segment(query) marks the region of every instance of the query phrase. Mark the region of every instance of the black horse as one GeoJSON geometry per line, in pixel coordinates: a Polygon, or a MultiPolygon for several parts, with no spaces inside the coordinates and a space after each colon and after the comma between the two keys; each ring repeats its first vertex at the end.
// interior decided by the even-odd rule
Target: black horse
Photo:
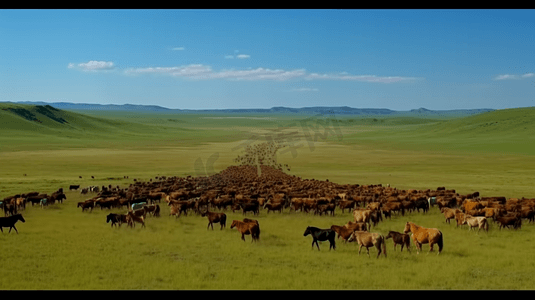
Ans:
{"type": "Polygon", "coordinates": [[[122,223],[126,223],[126,215],[125,215],[110,213],[111,214],[107,215],[107,221],[105,222],[109,223],[111,220],[111,227],[115,226],[116,228],[118,223],[120,227],[122,223]]]}
{"type": "Polygon", "coordinates": [[[15,226],[15,223],[20,220],[20,221],[25,222],[25,220],[21,214],[16,214],[11,216],[5,217],[0,217],[0,230],[3,234],[3,227],[10,227],[9,234],[11,231],[11,229],[15,229],[18,235],[18,231],[15,226]]]}
{"type": "Polygon", "coordinates": [[[335,239],[336,233],[334,230],[330,229],[320,229],[316,227],[314,227],[308,226],[304,233],[304,236],[311,234],[313,238],[312,247],[312,249],[315,243],[319,251],[320,250],[319,246],[318,241],[324,241],[328,240],[330,242],[330,246],[329,250],[334,249],[336,248],[335,243],[335,239]]]}
{"type": "Polygon", "coordinates": [[[425,199],[419,199],[414,202],[416,210],[419,212],[420,209],[423,209],[423,213],[427,213],[429,210],[429,201],[425,199]]]}

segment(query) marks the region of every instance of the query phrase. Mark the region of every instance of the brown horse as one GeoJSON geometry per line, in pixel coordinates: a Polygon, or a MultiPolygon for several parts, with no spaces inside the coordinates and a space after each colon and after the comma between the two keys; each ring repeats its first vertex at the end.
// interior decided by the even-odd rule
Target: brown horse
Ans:
{"type": "Polygon", "coordinates": [[[348,242],[347,241],[351,235],[355,230],[344,226],[332,225],[331,228],[333,230],[337,233],[337,238],[343,237],[344,242],[348,242]]]}
{"type": "Polygon", "coordinates": [[[226,228],[226,214],[224,213],[209,212],[208,209],[205,211],[200,213],[202,217],[207,217],[209,222],[207,228],[207,230],[211,227],[213,231],[213,223],[220,223],[221,227],[220,226],[221,231],[225,226],[226,228]]]}
{"type": "Polygon", "coordinates": [[[349,221],[343,226],[349,229],[353,229],[353,231],[357,230],[358,231],[368,231],[366,223],[362,222],[355,222],[349,221]]]}
{"type": "Polygon", "coordinates": [[[153,214],[151,215],[156,216],[156,212],[159,212],[160,209],[158,204],[148,204],[150,205],[145,205],[142,207],[145,211],[145,215],[149,214],[153,214]]]}
{"type": "Polygon", "coordinates": [[[410,236],[407,234],[400,233],[395,231],[389,231],[388,235],[384,238],[387,239],[392,238],[392,239],[394,243],[394,250],[396,249],[396,245],[401,245],[401,251],[402,253],[404,246],[410,253],[410,236]]]}
{"type": "Polygon", "coordinates": [[[258,222],[246,222],[237,220],[233,220],[233,221],[230,227],[231,229],[235,227],[237,228],[237,229],[241,234],[241,238],[244,242],[245,240],[245,235],[251,235],[252,239],[251,243],[252,241],[256,242],[259,238],[260,232],[260,230],[258,222]]]}
{"type": "Polygon", "coordinates": [[[385,238],[381,234],[377,233],[372,233],[365,231],[354,231],[350,237],[349,236],[348,242],[357,241],[359,245],[359,256],[361,251],[362,247],[366,247],[368,258],[369,256],[369,248],[374,246],[378,249],[378,253],[376,258],[380,258],[379,257],[382,252],[386,258],[387,254],[386,249],[385,238]]]}
{"type": "Polygon", "coordinates": [[[142,227],[146,227],[144,219],[145,221],[144,215],[138,216],[136,216],[134,212],[130,211],[129,210],[126,216],[126,219],[129,227],[135,227],[135,223],[141,223],[142,225],[142,227]]]}
{"type": "Polygon", "coordinates": [[[443,248],[443,235],[441,231],[435,228],[427,228],[419,226],[411,222],[407,222],[404,229],[404,233],[406,234],[411,231],[413,241],[417,249],[417,255],[422,248],[422,244],[426,244],[429,243],[430,247],[429,252],[433,251],[434,244],[438,244],[439,250],[437,254],[440,254],[443,248]]]}

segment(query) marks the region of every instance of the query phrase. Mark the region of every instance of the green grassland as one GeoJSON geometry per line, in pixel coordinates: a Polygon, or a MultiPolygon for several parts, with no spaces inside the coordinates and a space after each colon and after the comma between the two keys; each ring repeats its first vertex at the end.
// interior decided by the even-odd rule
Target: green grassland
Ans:
{"type": "MultiPolygon", "coordinates": [[[[402,189],[434,189],[439,186],[457,190],[461,194],[479,191],[482,196],[535,197],[534,186],[535,153],[534,130],[535,110],[528,108],[501,110],[463,117],[445,118],[419,117],[275,115],[133,113],[100,111],[63,111],[44,106],[18,105],[0,103],[0,199],[21,192],[37,191],[49,193],[71,184],[128,186],[134,179],[147,180],[156,176],[209,175],[211,168],[205,164],[213,154],[219,154],[212,171],[219,172],[233,164],[245,145],[266,141],[269,137],[282,139],[290,144],[278,152],[278,161],[292,166],[288,174],[346,184],[387,184],[402,189]],[[300,126],[305,118],[312,127],[300,126]],[[198,160],[207,168],[198,169],[198,160]]],[[[535,260],[531,254],[535,231],[535,225],[525,222],[520,230],[500,229],[493,223],[489,232],[475,232],[446,223],[436,207],[428,214],[414,213],[385,220],[372,230],[386,234],[389,230],[402,231],[404,223],[409,220],[426,227],[436,227],[444,232],[445,248],[440,255],[422,253],[394,251],[391,239],[387,243],[388,258],[375,259],[376,249],[370,249],[371,259],[353,243],[345,244],[339,240],[335,251],[328,251],[328,243],[320,243],[321,251],[311,248],[311,237],[302,237],[306,226],[327,227],[346,223],[353,218],[349,212],[336,211],[335,216],[317,216],[285,211],[281,214],[260,211],[261,238],[259,243],[243,242],[234,228],[207,230],[207,219],[195,215],[168,217],[168,207],[163,206],[161,218],[148,217],[146,228],[112,228],[105,222],[108,209],[83,212],[75,204],[89,197],[67,191],[67,202],[44,208],[29,206],[23,213],[26,223],[17,223],[18,233],[0,233],[0,243],[3,255],[1,290],[140,289],[228,289],[232,290],[259,289],[307,290],[402,289],[416,290],[439,289],[532,289],[535,260]]],[[[228,220],[244,218],[241,213],[229,211],[228,220]]]]}

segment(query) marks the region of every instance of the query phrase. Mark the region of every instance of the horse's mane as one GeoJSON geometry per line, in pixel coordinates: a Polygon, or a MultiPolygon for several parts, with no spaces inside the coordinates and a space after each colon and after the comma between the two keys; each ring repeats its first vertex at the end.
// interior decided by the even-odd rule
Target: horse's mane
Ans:
{"type": "Polygon", "coordinates": [[[407,222],[408,224],[417,228],[423,227],[421,226],[420,226],[412,222],[407,222]]]}
{"type": "MultiPolygon", "coordinates": [[[[233,222],[236,226],[240,226],[240,227],[245,225],[246,223],[247,225],[247,222],[239,220],[233,220],[232,224],[233,222]]],[[[254,224],[256,223],[251,223],[254,224]]]]}

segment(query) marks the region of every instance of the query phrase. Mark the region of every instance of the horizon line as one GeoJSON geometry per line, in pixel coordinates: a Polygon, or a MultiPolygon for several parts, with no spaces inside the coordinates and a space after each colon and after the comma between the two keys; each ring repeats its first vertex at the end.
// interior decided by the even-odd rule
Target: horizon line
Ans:
{"type": "MultiPolygon", "coordinates": [[[[378,109],[394,111],[407,111],[409,112],[415,110],[441,111],[460,110],[499,110],[496,108],[462,108],[440,109],[429,109],[424,107],[414,108],[406,110],[397,110],[389,108],[379,107],[353,107],[345,105],[335,106],[303,106],[299,107],[281,106],[274,106],[267,108],[258,107],[244,108],[200,108],[195,109],[171,108],[160,105],[152,104],[133,104],[129,103],[121,104],[115,104],[111,103],[107,104],[97,103],[85,103],[67,102],[63,101],[59,102],[35,101],[12,101],[2,100],[0,103],[18,103],[22,104],[27,103],[35,103],[58,104],[83,105],[106,106],[121,106],[156,107],[168,110],[197,111],[231,110],[270,110],[275,108],[290,109],[299,109],[322,108],[334,108],[341,109],[345,108],[352,109],[378,109]]],[[[522,107],[509,107],[512,108],[524,108],[522,107]]],[[[525,106],[529,108],[533,106],[525,106]]],[[[505,110],[509,108],[501,108],[505,110]]]]}

